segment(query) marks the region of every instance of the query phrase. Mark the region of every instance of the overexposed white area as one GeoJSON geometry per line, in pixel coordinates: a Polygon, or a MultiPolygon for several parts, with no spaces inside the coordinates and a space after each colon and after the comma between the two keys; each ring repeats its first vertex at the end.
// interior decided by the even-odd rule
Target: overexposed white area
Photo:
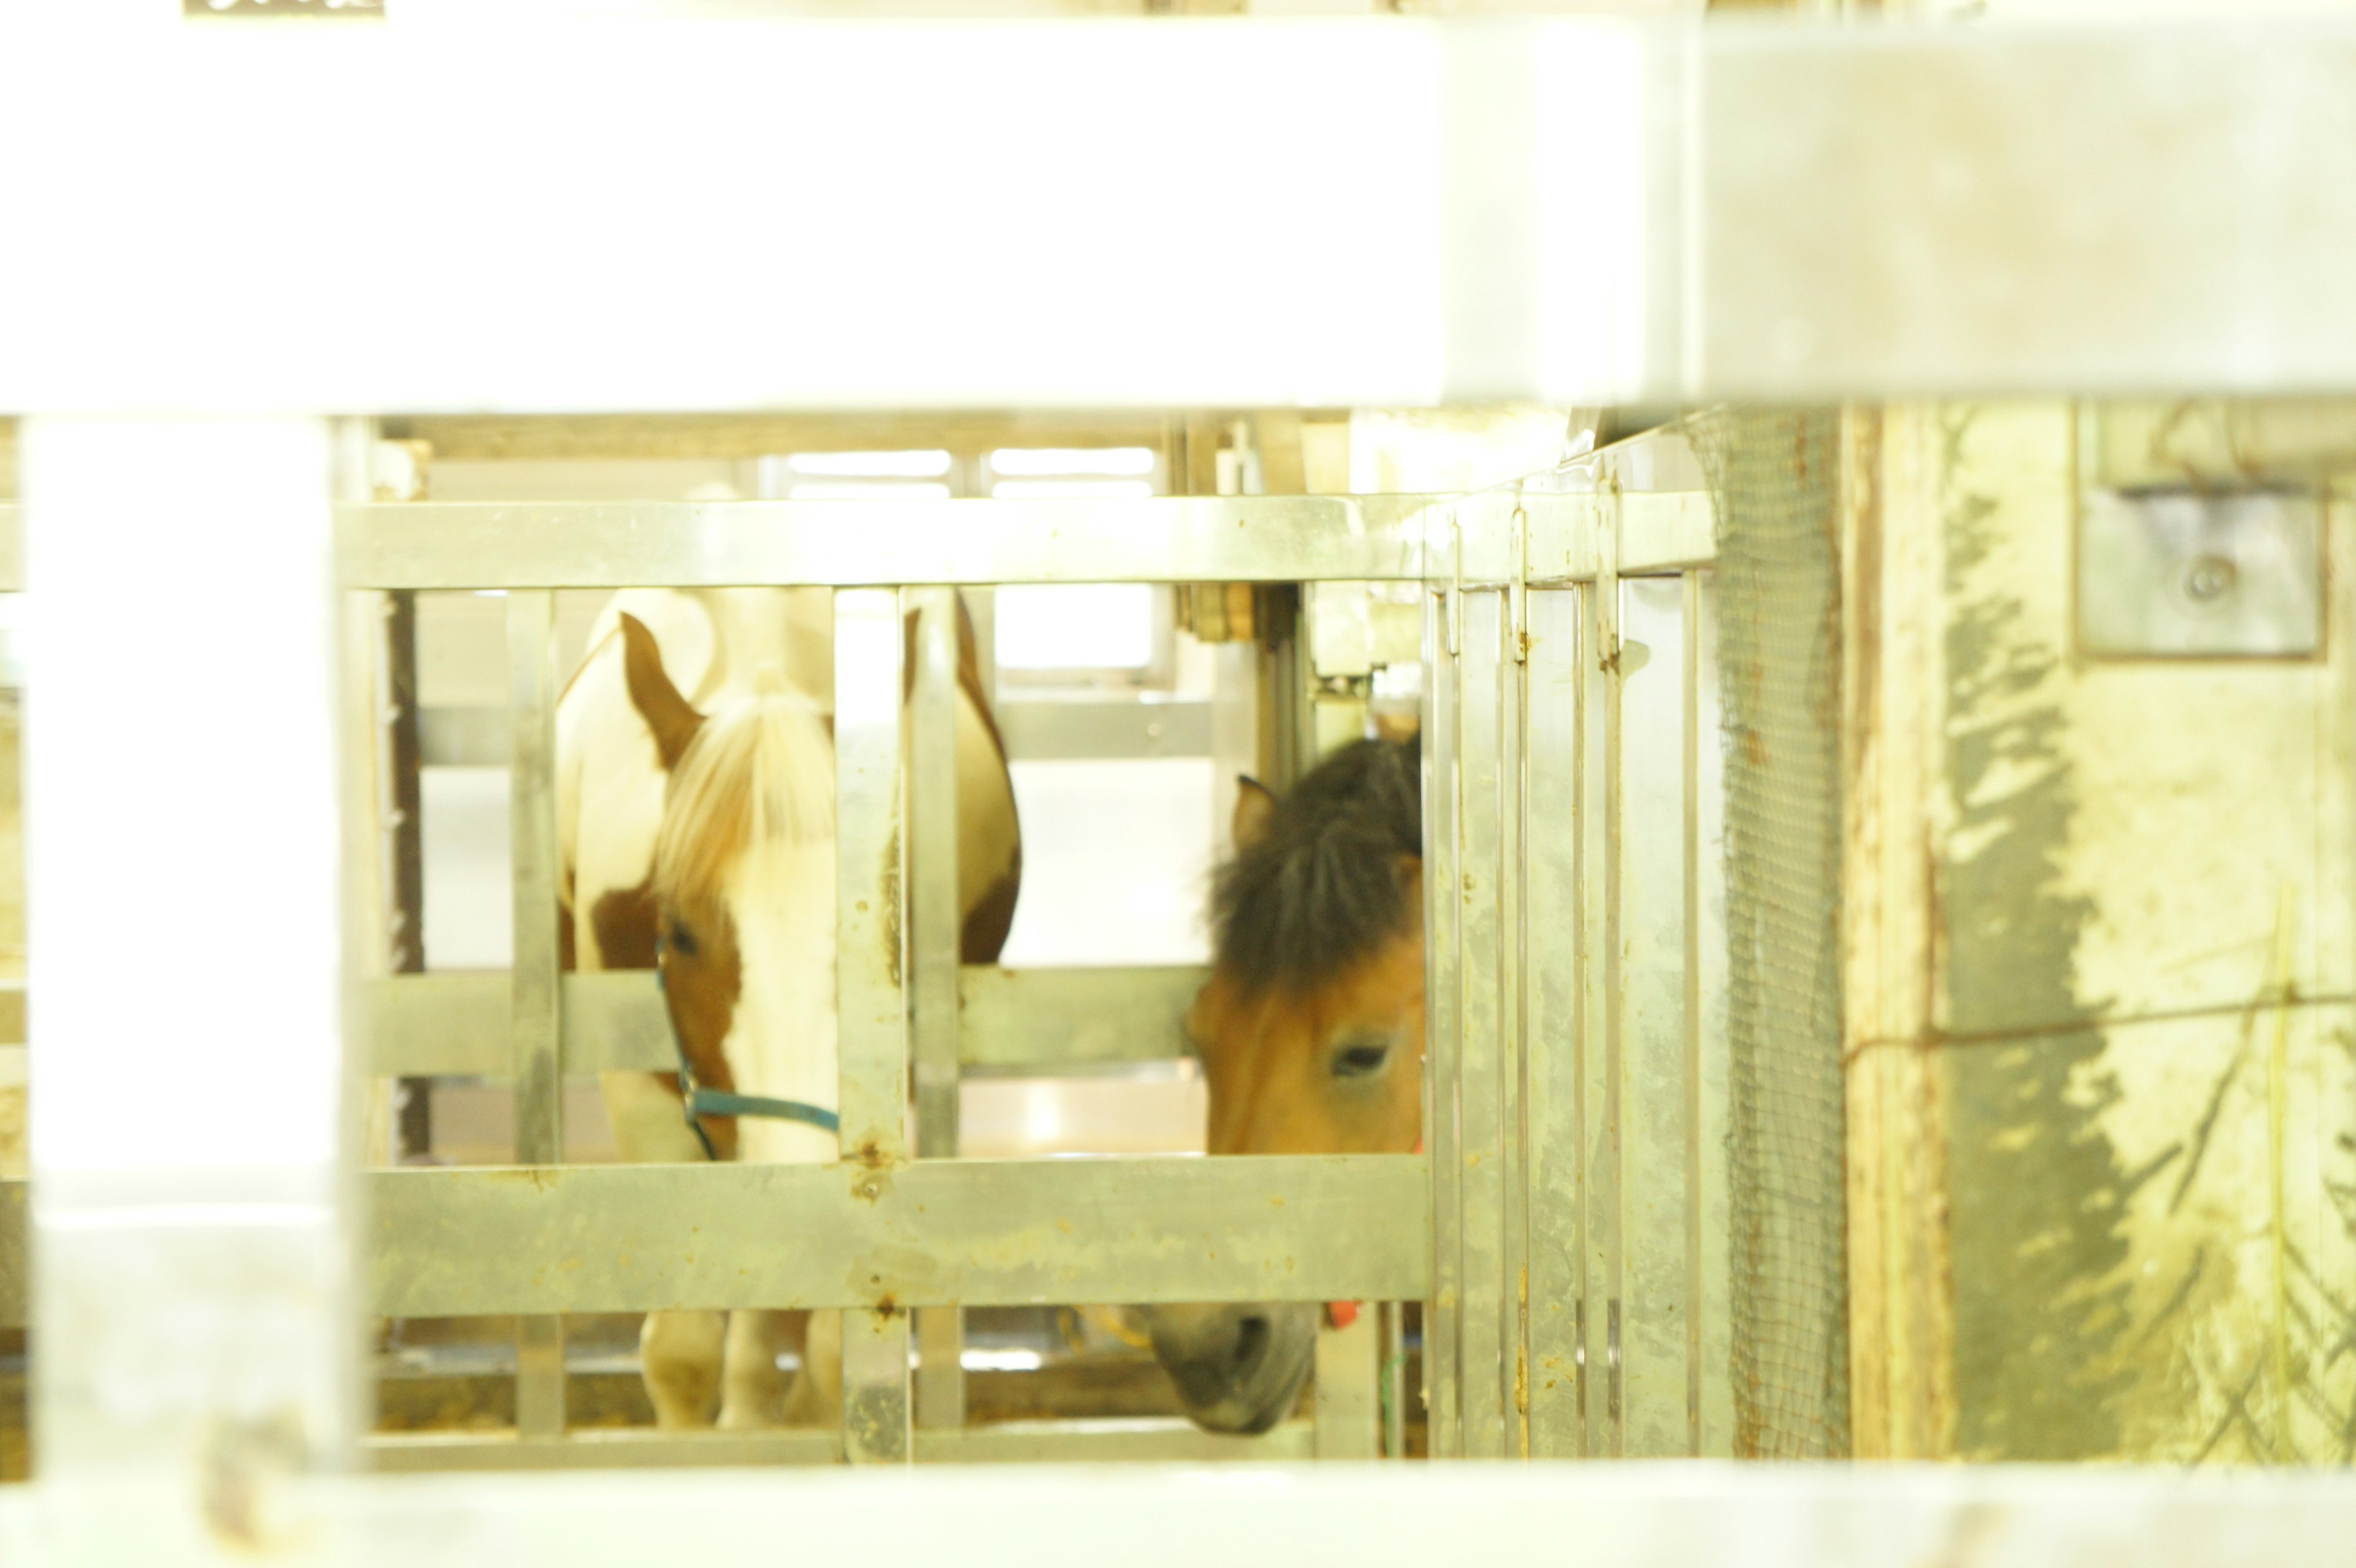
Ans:
{"type": "Polygon", "coordinates": [[[511,963],[513,929],[509,775],[506,768],[437,766],[420,770],[421,829],[423,894],[423,934],[427,965],[434,969],[504,968],[511,963]]]}
{"type": "Polygon", "coordinates": [[[988,454],[991,473],[1001,476],[1040,476],[1067,475],[1140,477],[1153,474],[1157,454],[1148,447],[1087,448],[1000,448],[988,454]]]}
{"type": "Polygon", "coordinates": [[[1154,584],[1090,584],[1087,585],[1011,585],[996,589],[995,632],[996,660],[1001,668],[1033,671],[1142,669],[1154,658],[1154,584]]]}
{"type": "Polygon", "coordinates": [[[498,22],[495,10],[396,4],[382,27],[183,27],[177,5],[94,6],[112,25],[85,28],[55,5],[0,11],[0,58],[19,63],[0,100],[0,144],[41,150],[11,176],[11,244],[0,252],[0,298],[43,303],[11,316],[0,343],[0,407],[252,407],[523,411],[777,407],[1252,406],[1432,401],[1441,394],[1439,33],[1391,18],[1171,26],[1141,19],[893,22],[704,15],[693,19],[498,22]],[[1187,222],[1151,169],[1219,170],[1215,221],[1187,222]],[[200,290],[165,285],[174,257],[205,260],[200,290]],[[354,171],[431,171],[430,197],[354,171]],[[1333,149],[1310,173],[1269,148],[1333,149]]]}
{"type": "Polygon", "coordinates": [[[1023,834],[1023,881],[1013,925],[1001,960],[1009,967],[1183,964],[1207,962],[1209,948],[1204,920],[1211,857],[1213,764],[1205,758],[1014,763],[1011,769],[1023,834]]]}
{"type": "Polygon", "coordinates": [[[327,1167],[335,1157],[341,1060],[337,790],[328,430],[325,421],[34,421],[21,426],[27,576],[42,586],[25,602],[31,650],[24,721],[28,989],[42,996],[33,1060],[32,1163],[41,1177],[128,1168],[327,1167]]]}
{"type": "MultiPolygon", "coordinates": [[[[308,1551],[275,1560],[359,1568],[630,1568],[676,1558],[689,1520],[699,1568],[744,1568],[778,1562],[780,1534],[790,1533],[795,1561],[956,1564],[959,1568],[1258,1568],[1310,1563],[1392,1568],[1559,1563],[1609,1568],[2207,1568],[2339,1563],[2356,1534],[2356,1479],[2343,1471],[2241,1471],[1969,1466],[1790,1466],[1678,1462],[1155,1466],[761,1469],[380,1477],[326,1484],[307,1496],[308,1551]]],[[[23,1568],[98,1563],[171,1568],[227,1561],[218,1547],[186,1539],[191,1520],[134,1496],[59,1488],[0,1489],[0,1561],[23,1568]]]]}
{"type": "MultiPolygon", "coordinates": [[[[105,1474],[167,1503],[174,1547],[197,1541],[191,1470],[240,1421],[295,1434],[294,1451],[334,1466],[352,1429],[345,1274],[351,1255],[337,1163],[345,1103],[338,742],[331,549],[336,444],[326,420],[27,420],[21,428],[31,652],[24,728],[28,989],[41,997],[31,1040],[33,1413],[43,1477],[105,1474]]],[[[43,1557],[0,1542],[9,1567],[43,1557]]]]}
{"type": "Polygon", "coordinates": [[[968,1157],[1011,1157],[1076,1154],[1202,1153],[1205,1140],[1208,1104],[1206,1084],[1188,1061],[1167,1070],[1098,1076],[1024,1079],[967,1077],[960,1085],[959,1154],[968,1157]]]}

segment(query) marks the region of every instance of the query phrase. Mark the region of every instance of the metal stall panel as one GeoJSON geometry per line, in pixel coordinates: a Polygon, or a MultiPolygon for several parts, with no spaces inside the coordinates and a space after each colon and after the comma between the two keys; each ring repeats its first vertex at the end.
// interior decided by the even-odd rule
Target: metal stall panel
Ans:
{"type": "Polygon", "coordinates": [[[1617,538],[1609,511],[1596,535],[1596,575],[1581,592],[1582,631],[1579,837],[1581,915],[1587,961],[1583,967],[1581,1096],[1583,1113],[1582,1306],[1586,1375],[1581,1379],[1589,1455],[1615,1458],[1624,1452],[1622,1347],[1623,1254],[1622,1136],[1621,900],[1622,843],[1616,828],[1621,795],[1620,605],[1616,574],[1617,538]]]}
{"type": "Polygon", "coordinates": [[[1693,1412],[1695,1453],[1726,1458],[1734,1452],[1734,1400],[1732,1358],[1731,1200],[1729,1155],[1730,1064],[1729,1059],[1724,773],[1713,578],[1706,570],[1684,572],[1686,656],[1685,827],[1687,1142],[1689,1206],[1687,1211],[1689,1404],[1693,1412]]]}
{"type": "MultiPolygon", "coordinates": [[[[835,594],[837,820],[838,1022],[841,1070],[840,1142],[853,1193],[873,1202],[907,1158],[908,1020],[902,951],[904,877],[899,791],[903,635],[898,592],[889,589],[849,589],[835,594]]],[[[843,1440],[851,1462],[907,1462],[911,1456],[909,1316],[905,1306],[884,1296],[842,1316],[843,1440]]]]}
{"type": "Polygon", "coordinates": [[[1461,1342],[1463,1440],[1466,1457],[1502,1457],[1506,1452],[1512,1338],[1504,1329],[1514,1285],[1505,1279],[1506,1135],[1503,1118],[1511,1006],[1502,988],[1500,889],[1507,873],[1502,839],[1505,594],[1493,589],[1463,592],[1460,608],[1457,899],[1462,902],[1458,939],[1462,1024],[1459,1116],[1462,1257],[1461,1342]]]}
{"type": "Polygon", "coordinates": [[[1620,1338],[1626,1454],[1636,1458],[1692,1453],[1689,1400],[1689,1327],[1693,1319],[1689,1257],[1696,1195],[1690,1190],[1687,998],[1687,757],[1688,684],[1682,583],[1672,576],[1621,580],[1619,839],[1622,870],[1618,891],[1622,938],[1618,1005],[1624,1278],[1620,1338]]]}
{"type": "Polygon", "coordinates": [[[1582,1279],[1580,1208],[1582,1173],[1582,982],[1590,955],[1580,892],[1580,593],[1554,588],[1529,592],[1525,742],[1525,883],[1528,1173],[1528,1426],[1533,1457],[1579,1457],[1586,1452],[1580,1371],[1582,1279]]]}
{"type": "MultiPolygon", "coordinates": [[[[958,685],[958,596],[956,589],[910,589],[907,597],[915,622],[908,713],[907,910],[910,1022],[914,1061],[918,1157],[952,1159],[958,1153],[960,1068],[958,1037],[960,914],[957,758],[958,685]]],[[[922,1309],[916,1321],[919,1358],[916,1416],[924,1426],[945,1429],[963,1427],[966,1417],[962,1310],[950,1306],[922,1309]]]]}
{"type": "MultiPolygon", "coordinates": [[[[510,803],[514,960],[509,976],[516,1160],[519,1166],[554,1166],[563,1162],[562,1024],[559,920],[560,851],[556,816],[554,709],[562,681],[557,670],[553,592],[546,590],[512,591],[506,603],[513,727],[510,803]]],[[[518,1322],[516,1416],[519,1435],[527,1440],[558,1436],[565,1426],[564,1324],[561,1315],[531,1315],[518,1322]]]]}
{"type": "Polygon", "coordinates": [[[1429,1451],[1435,1458],[1462,1456],[1464,1440],[1460,1398],[1462,1373],[1460,1339],[1463,1273],[1462,1147],[1459,1114],[1462,1029],[1460,956],[1457,941],[1461,908],[1456,832],[1459,592],[1451,587],[1428,595],[1426,645],[1430,650],[1423,741],[1422,805],[1424,816],[1427,996],[1426,1128],[1430,1158],[1431,1275],[1422,1327],[1429,1451]]]}

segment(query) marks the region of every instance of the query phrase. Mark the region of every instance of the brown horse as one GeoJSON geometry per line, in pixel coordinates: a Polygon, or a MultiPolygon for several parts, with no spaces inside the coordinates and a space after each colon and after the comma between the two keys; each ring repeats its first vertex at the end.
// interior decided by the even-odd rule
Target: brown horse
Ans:
{"type": "MultiPolygon", "coordinates": [[[[605,1104],[625,1158],[636,1161],[831,1162],[838,1158],[832,597],[823,589],[631,590],[616,596],[592,632],[591,649],[559,705],[558,735],[563,932],[567,963],[585,970],[658,969],[680,1056],[691,1071],[701,1113],[690,1120],[679,1073],[605,1073],[605,1104]]],[[[831,1313],[668,1311],[648,1314],[640,1342],[646,1384],[662,1426],[766,1426],[790,1420],[829,1422],[840,1397],[831,1313]],[[789,1389],[777,1370],[779,1349],[802,1349],[804,1375],[789,1389]]],[[[1020,836],[1003,750],[982,694],[972,632],[961,611],[957,740],[959,901],[965,961],[993,962],[1011,924],[1022,869],[1020,836]]]]}
{"type": "MultiPolygon", "coordinates": [[[[1409,1152],[1419,1146],[1425,1031],[1419,775],[1416,741],[1363,741],[1332,754],[1280,800],[1245,779],[1233,825],[1237,853],[1216,880],[1215,970],[1193,1006],[1185,1026],[1205,1067],[1210,1100],[1207,1149],[1212,1155],[1409,1152]]],[[[1155,1350],[1194,1422],[1215,1432],[1265,1432],[1291,1410],[1312,1364],[1318,1308],[1311,1304],[1218,1304],[1157,1307],[1145,1313],[1155,1350]]]]}

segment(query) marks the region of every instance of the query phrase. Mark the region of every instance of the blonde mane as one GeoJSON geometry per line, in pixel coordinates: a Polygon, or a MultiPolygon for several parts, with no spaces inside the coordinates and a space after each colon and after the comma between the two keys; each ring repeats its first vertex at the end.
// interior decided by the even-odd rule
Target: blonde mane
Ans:
{"type": "Polygon", "coordinates": [[[755,693],[723,706],[706,720],[672,772],[655,848],[654,871],[657,892],[673,906],[706,907],[722,898],[728,876],[749,850],[766,844],[830,842],[835,832],[832,741],[819,715],[807,700],[769,679],[755,693]]]}

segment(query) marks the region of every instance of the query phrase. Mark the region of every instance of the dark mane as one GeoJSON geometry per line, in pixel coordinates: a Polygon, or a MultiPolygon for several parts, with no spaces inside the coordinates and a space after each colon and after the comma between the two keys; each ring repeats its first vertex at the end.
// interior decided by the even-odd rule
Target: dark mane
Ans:
{"type": "Polygon", "coordinates": [[[1215,886],[1214,916],[1218,965],[1253,994],[1279,986],[1297,995],[1330,982],[1410,926],[1414,912],[1398,869],[1399,858],[1420,856],[1419,763],[1417,741],[1360,741],[1328,756],[1279,802],[1264,836],[1221,869],[1215,886]]]}

